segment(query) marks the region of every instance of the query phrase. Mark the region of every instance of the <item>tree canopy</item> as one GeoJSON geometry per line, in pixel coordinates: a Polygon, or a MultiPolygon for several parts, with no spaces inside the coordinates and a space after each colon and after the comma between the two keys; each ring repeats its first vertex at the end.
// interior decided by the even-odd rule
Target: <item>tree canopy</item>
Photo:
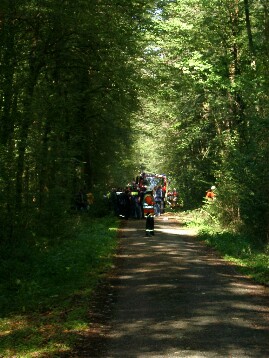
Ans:
{"type": "Polygon", "coordinates": [[[268,121],[269,115],[269,81],[267,72],[269,59],[269,8],[266,1],[234,0],[215,1],[201,0],[138,0],[94,0],[62,1],[42,0],[2,0],[0,7],[0,168],[0,227],[2,240],[19,239],[21,231],[34,236],[40,228],[50,228],[64,218],[70,207],[75,194],[82,186],[90,191],[105,192],[115,185],[123,185],[141,171],[155,171],[167,174],[180,193],[186,208],[196,207],[202,204],[206,189],[213,184],[218,188],[217,215],[224,225],[234,224],[259,233],[264,240],[268,239],[269,173],[268,121]]]}

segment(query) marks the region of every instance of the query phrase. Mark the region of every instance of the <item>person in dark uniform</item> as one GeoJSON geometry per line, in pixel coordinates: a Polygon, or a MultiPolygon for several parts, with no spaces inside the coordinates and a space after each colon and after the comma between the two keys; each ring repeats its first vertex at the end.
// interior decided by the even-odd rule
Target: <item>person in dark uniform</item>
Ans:
{"type": "Polygon", "coordinates": [[[153,236],[154,234],[154,217],[151,213],[147,213],[146,216],[146,236],[153,236]]]}
{"type": "Polygon", "coordinates": [[[131,200],[129,192],[127,188],[126,190],[118,194],[118,200],[119,216],[122,218],[129,219],[130,215],[131,205],[131,200]]]}

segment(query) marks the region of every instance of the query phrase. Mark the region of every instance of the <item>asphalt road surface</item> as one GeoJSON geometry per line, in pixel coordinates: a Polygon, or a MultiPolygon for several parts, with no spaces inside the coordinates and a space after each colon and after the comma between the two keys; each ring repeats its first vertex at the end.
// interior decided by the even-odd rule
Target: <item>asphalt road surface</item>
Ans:
{"type": "Polygon", "coordinates": [[[121,234],[121,247],[116,262],[115,272],[106,284],[109,290],[104,290],[105,299],[99,296],[102,307],[101,319],[95,318],[96,335],[94,345],[89,340],[83,356],[111,358],[116,357],[126,358],[163,357],[229,357],[244,358],[249,357],[262,358],[269,357],[269,288],[253,283],[250,279],[239,274],[236,267],[221,259],[214,251],[195,239],[195,233],[181,225],[175,218],[165,215],[155,220],[155,235],[149,238],[145,236],[145,221],[130,220],[123,223],[121,234]]]}

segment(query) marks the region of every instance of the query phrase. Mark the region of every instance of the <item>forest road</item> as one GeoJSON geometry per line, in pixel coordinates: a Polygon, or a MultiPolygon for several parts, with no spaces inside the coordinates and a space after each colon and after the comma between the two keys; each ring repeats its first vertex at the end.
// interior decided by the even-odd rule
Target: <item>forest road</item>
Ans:
{"type": "Polygon", "coordinates": [[[194,232],[180,224],[174,217],[167,214],[155,219],[155,235],[149,238],[145,236],[145,221],[129,220],[123,223],[121,231],[121,245],[116,262],[116,268],[103,293],[106,297],[98,300],[101,309],[95,323],[96,333],[94,341],[89,338],[80,354],[84,357],[125,358],[164,357],[222,357],[226,358],[269,357],[269,289],[255,283],[238,273],[235,267],[219,257],[214,251],[196,240],[194,232]]]}

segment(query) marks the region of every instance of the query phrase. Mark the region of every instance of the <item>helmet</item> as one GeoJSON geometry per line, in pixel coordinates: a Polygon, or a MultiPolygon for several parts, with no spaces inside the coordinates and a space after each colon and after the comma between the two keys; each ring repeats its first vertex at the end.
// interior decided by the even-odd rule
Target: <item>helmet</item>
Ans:
{"type": "Polygon", "coordinates": [[[217,188],[215,186],[211,186],[211,189],[214,190],[217,188]]]}

